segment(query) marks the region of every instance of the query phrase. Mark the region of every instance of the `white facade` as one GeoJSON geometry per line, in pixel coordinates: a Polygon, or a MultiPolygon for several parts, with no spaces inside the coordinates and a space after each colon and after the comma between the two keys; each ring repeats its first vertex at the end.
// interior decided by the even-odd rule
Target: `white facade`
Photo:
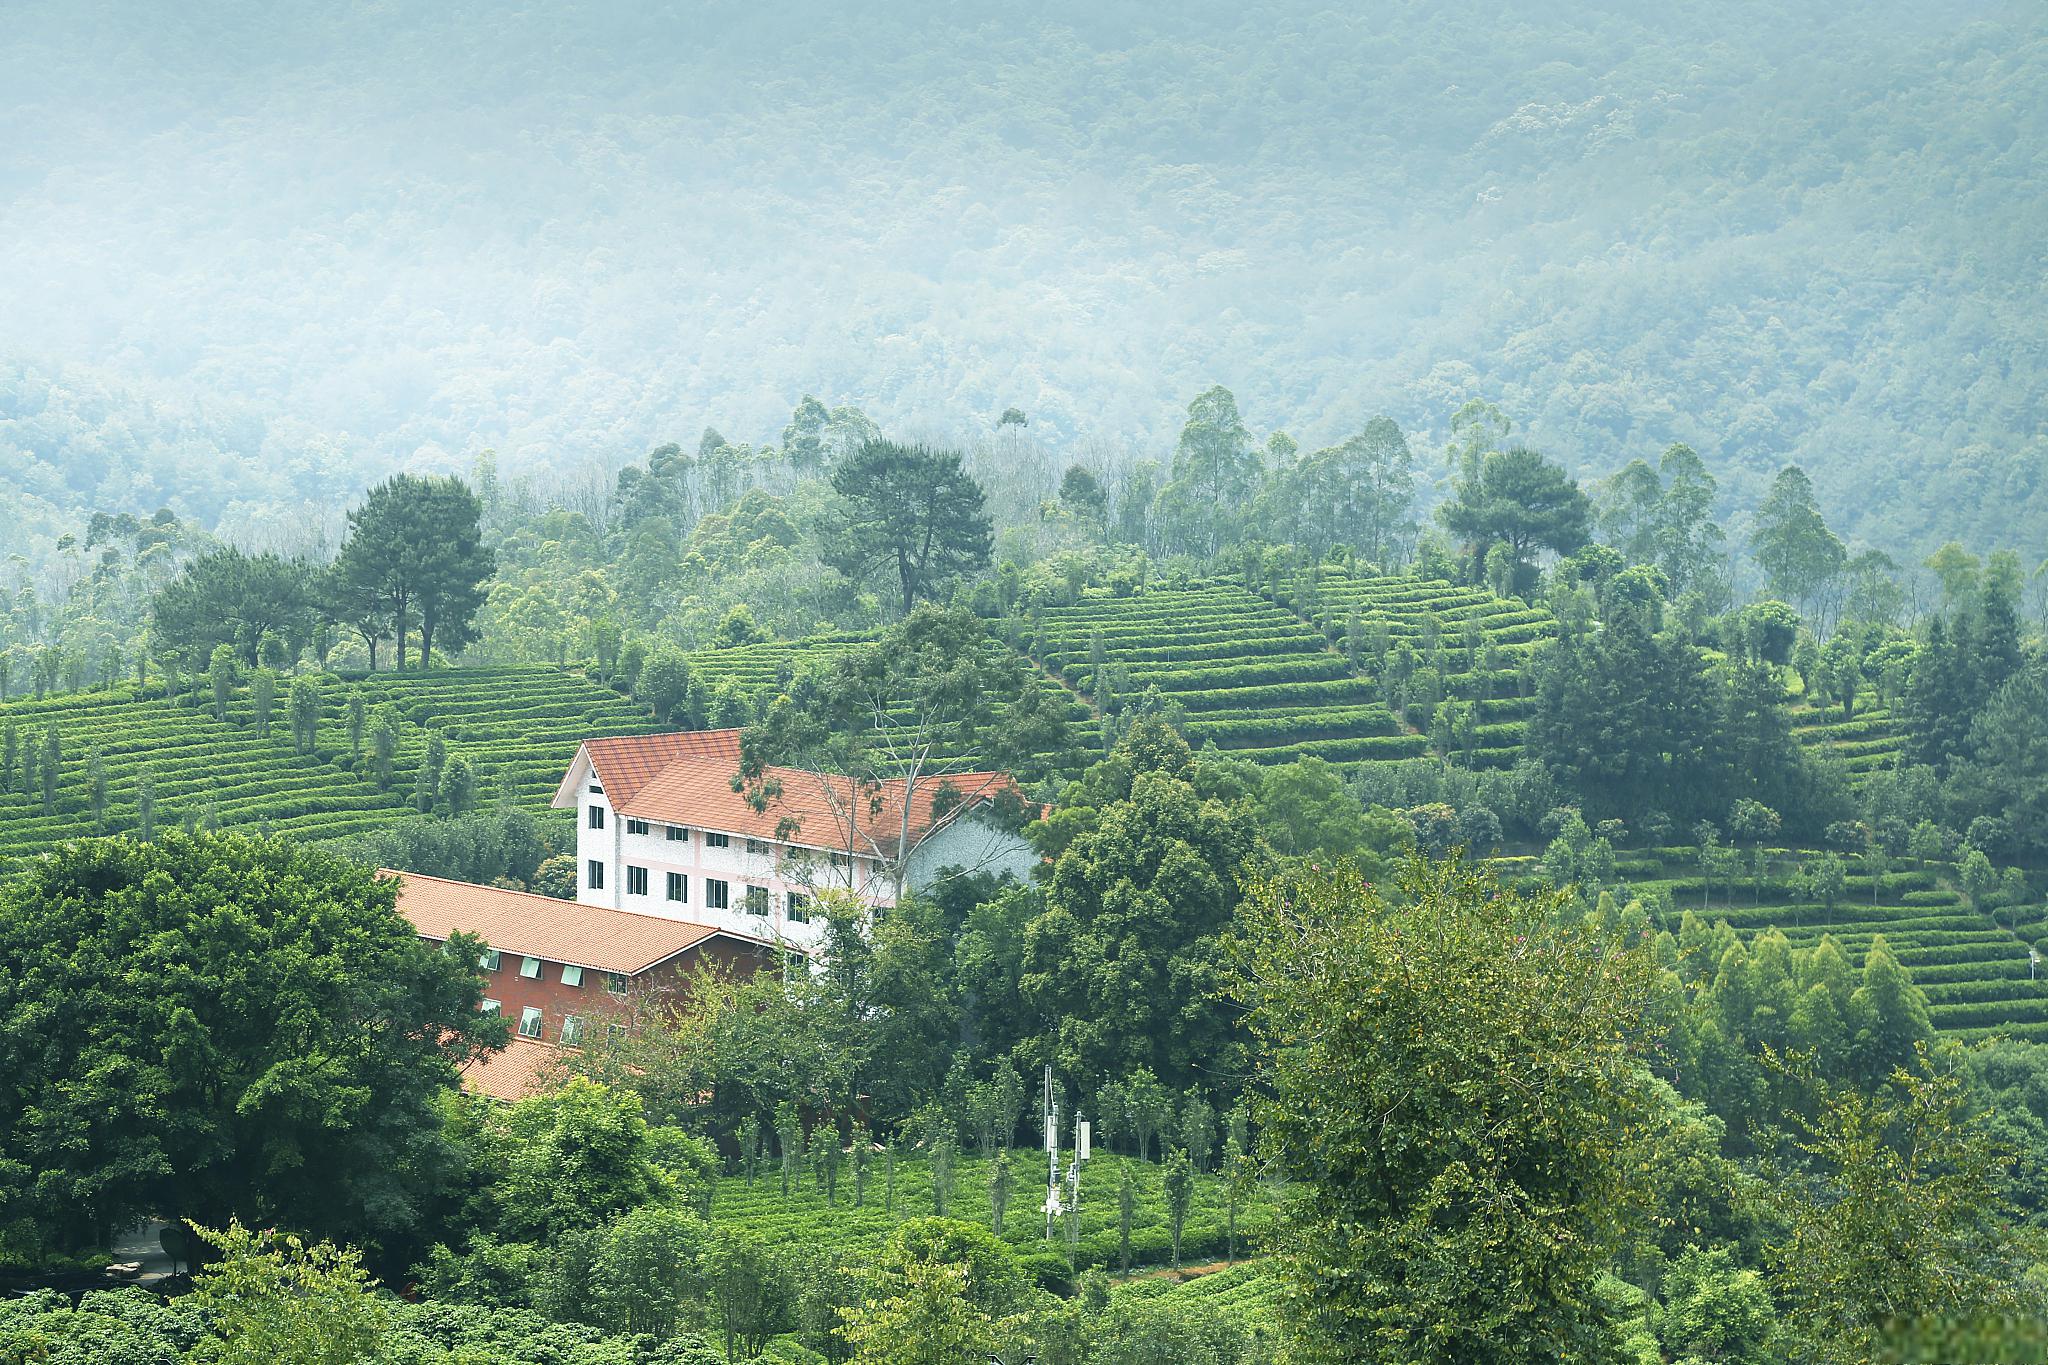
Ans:
{"type": "MultiPolygon", "coordinates": [[[[826,925],[807,911],[819,889],[848,889],[872,907],[893,906],[896,890],[881,861],[869,854],[854,855],[750,837],[727,831],[621,817],[611,804],[596,773],[584,765],[577,812],[578,903],[707,924],[808,949],[820,942],[826,925]]],[[[963,814],[930,837],[912,853],[907,881],[913,891],[929,885],[947,866],[1027,877],[1037,858],[1027,841],[963,814]]]]}

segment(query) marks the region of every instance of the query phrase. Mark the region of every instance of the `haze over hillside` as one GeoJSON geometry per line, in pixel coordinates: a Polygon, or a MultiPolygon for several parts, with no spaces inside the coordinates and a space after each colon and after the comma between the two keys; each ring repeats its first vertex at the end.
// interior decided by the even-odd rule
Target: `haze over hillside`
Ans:
{"type": "Polygon", "coordinates": [[[2048,13],[2033,4],[1531,6],[1511,20],[1469,2],[1337,7],[1298,4],[750,5],[324,6],[283,10],[68,2],[11,6],[0,56],[0,508],[0,550],[36,552],[90,508],[174,506],[280,535],[393,466],[459,467],[490,446],[516,471],[615,463],[713,424],[735,440],[774,440],[799,394],[859,405],[891,431],[972,434],[1015,404],[1047,444],[1167,455],[1186,400],[1213,382],[1232,386],[1253,426],[1323,443],[1386,411],[1426,445],[1466,398],[1496,400],[1531,442],[1586,477],[1683,440],[1703,453],[1738,511],[1788,459],[1808,467],[1834,524],[1912,560],[1951,536],[1981,549],[2048,544],[2048,366],[2040,342],[2048,13]]]}

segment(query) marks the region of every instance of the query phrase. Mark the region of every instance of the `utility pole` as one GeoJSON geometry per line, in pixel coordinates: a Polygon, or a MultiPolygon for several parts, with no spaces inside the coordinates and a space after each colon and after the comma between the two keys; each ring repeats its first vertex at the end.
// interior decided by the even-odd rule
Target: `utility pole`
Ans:
{"type": "Polygon", "coordinates": [[[1044,1138],[1049,1161],[1048,1190],[1045,1203],[1046,1225],[1045,1237],[1048,1242],[1053,1236],[1055,1219],[1060,1212],[1058,1142],[1058,1113],[1053,1091],[1052,1067],[1049,1063],[1044,1069],[1043,1094],[1044,1138]]]}

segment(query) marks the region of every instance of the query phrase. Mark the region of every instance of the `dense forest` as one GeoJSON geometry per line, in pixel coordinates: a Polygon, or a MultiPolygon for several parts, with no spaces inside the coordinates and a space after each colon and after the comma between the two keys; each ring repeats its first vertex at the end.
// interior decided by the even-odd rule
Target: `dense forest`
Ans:
{"type": "Polygon", "coordinates": [[[2048,541],[2037,345],[2044,17],[2025,3],[1670,7],[1631,1],[1502,15],[1490,6],[1103,5],[947,6],[940,15],[827,6],[446,7],[426,15],[344,4],[276,23],[230,6],[16,5],[0,60],[9,145],[0,158],[0,228],[22,268],[0,272],[0,548],[42,569],[91,511],[176,514],[252,548],[339,541],[334,506],[400,466],[456,473],[493,448],[508,475],[598,471],[709,424],[750,445],[773,441],[797,394],[859,407],[894,431],[964,444],[1015,405],[1059,461],[1163,458],[1187,395],[1221,381],[1240,394],[1249,421],[1321,448],[1383,411],[1432,448],[1466,400],[1495,401],[1528,439],[1589,480],[1679,441],[1700,452],[1738,518],[1788,461],[1811,472],[1824,513],[1851,540],[1913,563],[1948,540],[2022,551],[2048,541]]]}

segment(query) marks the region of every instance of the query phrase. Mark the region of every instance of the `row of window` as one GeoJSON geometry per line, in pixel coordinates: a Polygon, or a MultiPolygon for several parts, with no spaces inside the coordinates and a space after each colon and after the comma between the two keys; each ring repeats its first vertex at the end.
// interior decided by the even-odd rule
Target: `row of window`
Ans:
{"type": "MultiPolygon", "coordinates": [[[[522,1010],[517,1029],[519,1037],[538,1040],[543,1038],[545,1017],[542,1008],[529,1006],[522,1010]]],[[[564,1046],[576,1046],[580,1044],[582,1029],[581,1017],[572,1014],[564,1017],[558,1032],[558,1041],[564,1046]]],[[[486,998],[482,1003],[482,1013],[494,1015],[500,1012],[500,1002],[486,998]]]]}
{"type": "MultiPolygon", "coordinates": [[[[731,909],[731,884],[723,879],[703,878],[704,907],[715,910],[731,909]]],[[[742,888],[744,909],[750,914],[765,916],[771,911],[771,892],[767,887],[748,885],[742,888]]],[[[688,876],[678,872],[666,872],[664,894],[668,902],[688,904],[688,876]]],[[[626,868],[626,893],[637,896],[649,896],[649,869],[629,864],[626,868]]],[[[809,917],[807,896],[789,891],[785,896],[784,911],[791,922],[806,922],[809,917]]],[[[587,860],[587,885],[590,890],[603,890],[605,883],[605,863],[600,859],[587,860]]]]}
{"type": "MultiPolygon", "coordinates": [[[[584,984],[585,969],[577,964],[560,964],[560,983],[566,986],[580,987],[584,984]]],[[[545,960],[528,955],[521,958],[518,974],[523,979],[540,980],[545,960]]],[[[502,960],[500,951],[494,948],[486,948],[479,959],[479,967],[486,972],[500,971],[502,960]]],[[[622,973],[606,972],[606,988],[613,995],[625,995],[629,979],[622,973]]]]}

